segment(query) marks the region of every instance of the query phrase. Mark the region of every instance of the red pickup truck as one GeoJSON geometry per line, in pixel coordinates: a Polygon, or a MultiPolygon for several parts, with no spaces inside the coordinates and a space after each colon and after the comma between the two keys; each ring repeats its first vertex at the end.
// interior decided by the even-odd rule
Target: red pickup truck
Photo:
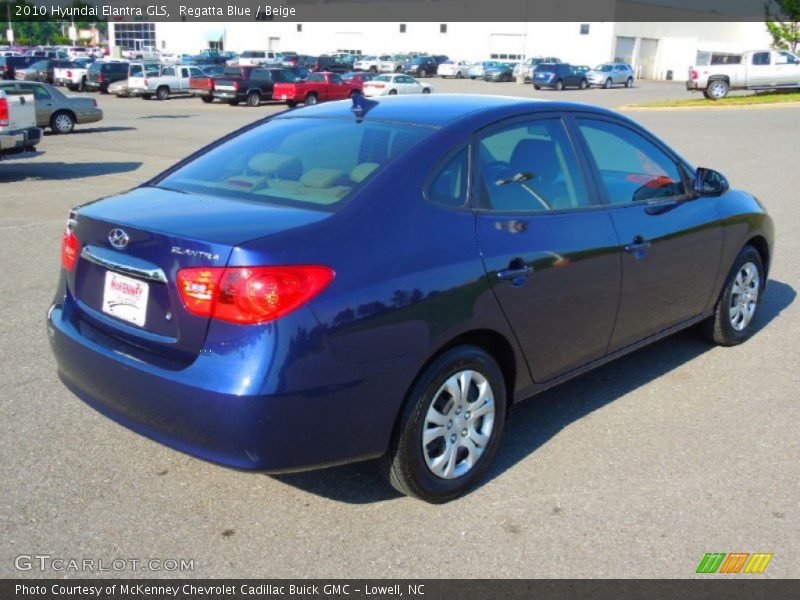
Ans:
{"type": "Polygon", "coordinates": [[[358,82],[345,82],[339,74],[328,72],[319,72],[309,74],[306,80],[293,83],[276,83],[273,90],[273,100],[285,101],[288,106],[293,107],[300,103],[311,105],[324,101],[347,99],[353,95],[362,93],[362,84],[358,82]]]}

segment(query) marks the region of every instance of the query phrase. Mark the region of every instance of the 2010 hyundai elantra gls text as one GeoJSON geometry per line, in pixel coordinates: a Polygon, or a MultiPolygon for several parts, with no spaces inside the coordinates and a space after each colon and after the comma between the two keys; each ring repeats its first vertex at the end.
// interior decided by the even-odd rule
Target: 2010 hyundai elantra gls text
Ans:
{"type": "Polygon", "coordinates": [[[443,95],[332,103],[284,112],[233,133],[132,191],[75,208],[63,236],[61,280],[46,322],[62,381],[85,402],[122,424],[181,451],[233,467],[277,472],[382,457],[389,480],[400,492],[441,503],[461,494],[483,476],[497,451],[509,405],[693,324],[718,345],[736,345],[753,334],[772,254],[773,222],[753,195],[732,189],[718,171],[693,167],[661,141],[626,117],[594,106],[496,97],[443,95]]]}

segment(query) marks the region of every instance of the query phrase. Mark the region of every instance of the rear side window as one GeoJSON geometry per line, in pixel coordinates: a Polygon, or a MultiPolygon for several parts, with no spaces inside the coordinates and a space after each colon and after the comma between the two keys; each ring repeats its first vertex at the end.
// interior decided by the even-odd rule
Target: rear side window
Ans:
{"type": "Polygon", "coordinates": [[[530,211],[535,212],[581,208],[589,205],[589,199],[579,165],[563,124],[559,118],[537,120],[514,125],[484,137],[479,145],[479,208],[504,212],[530,211]]]}
{"type": "Polygon", "coordinates": [[[465,206],[467,199],[467,192],[469,153],[469,147],[465,146],[454,155],[439,171],[433,178],[427,189],[427,199],[436,204],[452,208],[457,208],[465,206]]]}
{"type": "Polygon", "coordinates": [[[752,64],[755,65],[770,65],[770,52],[758,52],[753,55],[752,64]]]}
{"type": "Polygon", "coordinates": [[[629,128],[604,121],[585,119],[578,119],[579,126],[591,154],[599,171],[610,204],[621,204],[682,196],[686,192],[680,168],[676,162],[646,138],[629,128]]]}
{"type": "Polygon", "coordinates": [[[232,197],[269,204],[290,205],[320,210],[333,211],[364,184],[381,166],[401,156],[432,132],[432,128],[368,121],[358,123],[352,119],[279,118],[271,120],[220,145],[172,173],[156,184],[188,193],[232,197]]]}

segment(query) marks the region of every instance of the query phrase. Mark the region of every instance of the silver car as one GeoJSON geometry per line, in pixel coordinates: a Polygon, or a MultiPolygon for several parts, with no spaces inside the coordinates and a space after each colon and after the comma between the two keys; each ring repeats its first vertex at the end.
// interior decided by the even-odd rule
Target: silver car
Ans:
{"type": "Polygon", "coordinates": [[[590,86],[600,86],[608,89],[615,85],[623,85],[628,88],[632,87],[635,79],[634,71],[631,65],[627,63],[603,63],[588,72],[587,79],[590,86]]]}
{"type": "Polygon", "coordinates": [[[49,127],[54,133],[61,134],[70,133],[74,128],[75,124],[83,124],[101,121],[104,115],[94,98],[82,96],[69,96],[64,94],[56,88],[46,83],[14,81],[0,82],[0,89],[16,89],[34,94],[37,126],[42,128],[49,127]]]}

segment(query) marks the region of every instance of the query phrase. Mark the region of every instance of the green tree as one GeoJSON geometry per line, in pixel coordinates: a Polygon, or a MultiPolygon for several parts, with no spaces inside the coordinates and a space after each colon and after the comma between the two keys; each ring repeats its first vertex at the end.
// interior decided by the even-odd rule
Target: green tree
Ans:
{"type": "Polygon", "coordinates": [[[765,3],[766,25],[768,30],[773,39],[773,45],[777,48],[788,48],[794,53],[800,43],[800,0],[769,0],[765,3]]]}

